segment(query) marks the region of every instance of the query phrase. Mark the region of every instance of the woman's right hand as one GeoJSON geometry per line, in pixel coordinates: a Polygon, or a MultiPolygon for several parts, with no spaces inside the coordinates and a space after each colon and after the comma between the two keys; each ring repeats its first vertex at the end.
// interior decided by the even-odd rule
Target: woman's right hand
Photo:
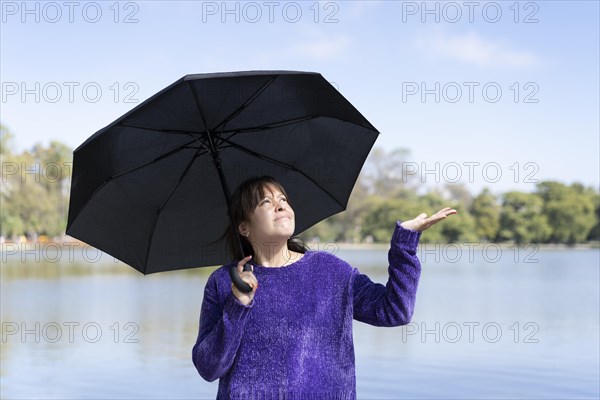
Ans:
{"type": "Polygon", "coordinates": [[[238,263],[237,268],[237,272],[241,279],[252,287],[252,291],[248,293],[245,293],[238,290],[236,286],[232,282],[232,292],[239,302],[247,306],[253,299],[255,294],[258,287],[258,282],[253,272],[253,265],[252,267],[252,271],[243,271],[243,265],[250,260],[252,256],[251,255],[244,258],[238,263]]]}

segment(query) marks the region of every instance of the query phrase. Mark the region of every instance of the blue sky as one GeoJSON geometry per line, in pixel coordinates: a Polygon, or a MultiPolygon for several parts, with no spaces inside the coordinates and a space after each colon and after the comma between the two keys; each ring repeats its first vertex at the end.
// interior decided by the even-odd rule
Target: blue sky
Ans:
{"type": "Polygon", "coordinates": [[[597,1],[477,2],[336,1],[210,2],[192,1],[74,2],[71,9],[62,2],[2,1],[0,72],[2,84],[0,121],[15,134],[18,151],[57,138],[74,149],[85,139],[156,92],[185,75],[195,73],[252,70],[296,70],[321,72],[381,133],[376,145],[387,149],[407,148],[413,168],[432,170],[423,185],[430,187],[458,180],[474,194],[487,187],[497,194],[508,190],[533,191],[535,182],[549,179],[598,187],[600,183],[599,69],[599,6],[597,1]]]}

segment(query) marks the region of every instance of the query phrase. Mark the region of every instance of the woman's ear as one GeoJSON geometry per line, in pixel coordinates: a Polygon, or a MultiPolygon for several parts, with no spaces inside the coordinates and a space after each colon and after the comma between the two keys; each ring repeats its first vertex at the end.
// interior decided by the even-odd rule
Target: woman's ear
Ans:
{"type": "Polygon", "coordinates": [[[247,237],[248,237],[249,233],[249,227],[247,223],[245,222],[241,222],[238,227],[238,231],[242,236],[247,237]]]}

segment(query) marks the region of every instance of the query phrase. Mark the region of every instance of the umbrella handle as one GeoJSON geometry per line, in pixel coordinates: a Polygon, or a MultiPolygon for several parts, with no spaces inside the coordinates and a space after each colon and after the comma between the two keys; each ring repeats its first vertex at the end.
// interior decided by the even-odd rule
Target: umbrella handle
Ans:
{"type": "MultiPolygon", "coordinates": [[[[247,283],[243,281],[237,272],[237,265],[235,264],[230,267],[230,276],[231,280],[234,284],[240,291],[244,293],[248,293],[252,291],[252,287],[247,283]]],[[[243,268],[243,271],[252,271],[250,263],[246,262],[243,268]]]]}

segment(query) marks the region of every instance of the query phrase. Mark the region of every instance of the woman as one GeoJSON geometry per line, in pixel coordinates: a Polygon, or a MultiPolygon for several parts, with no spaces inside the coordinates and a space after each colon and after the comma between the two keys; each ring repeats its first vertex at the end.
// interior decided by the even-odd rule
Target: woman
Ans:
{"type": "MultiPolygon", "coordinates": [[[[388,255],[390,267],[387,285],[372,282],[368,277],[329,252],[307,250],[302,244],[290,239],[295,229],[294,212],[283,187],[271,177],[262,177],[245,182],[232,197],[233,218],[249,255],[236,263],[242,279],[252,287],[251,293],[240,292],[231,282],[229,275],[230,264],[215,270],[208,279],[201,310],[198,339],[193,349],[193,361],[200,375],[209,382],[220,378],[217,399],[356,399],[356,387],[352,325],[353,319],[377,326],[397,326],[409,323],[412,317],[421,266],[416,254],[417,245],[423,230],[455,213],[455,209],[445,208],[428,218],[423,213],[411,221],[397,222],[388,255]],[[252,264],[252,271],[241,272],[247,260],[252,264]]],[[[236,261],[243,255],[234,254],[236,261]]]]}

